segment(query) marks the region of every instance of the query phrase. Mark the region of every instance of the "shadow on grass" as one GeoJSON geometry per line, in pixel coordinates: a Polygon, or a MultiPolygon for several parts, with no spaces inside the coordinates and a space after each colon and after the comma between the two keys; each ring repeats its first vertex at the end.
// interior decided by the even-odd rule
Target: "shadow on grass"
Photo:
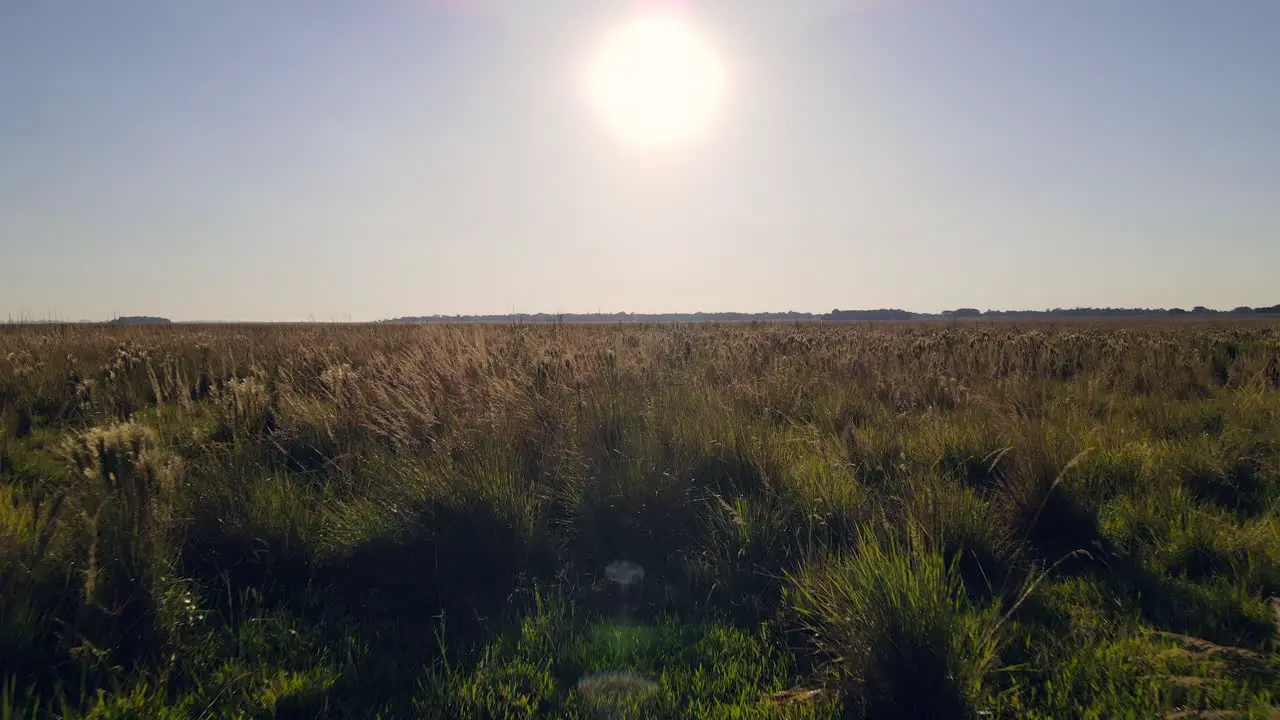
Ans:
{"type": "Polygon", "coordinates": [[[1275,629],[1272,623],[1246,613],[1232,593],[1228,584],[1198,584],[1127,565],[1110,573],[1117,593],[1136,605],[1144,619],[1161,630],[1202,638],[1222,645],[1261,649],[1273,642],[1275,629]]]}
{"type": "Polygon", "coordinates": [[[328,661],[340,664],[341,675],[323,698],[314,698],[307,708],[322,704],[347,717],[362,708],[388,707],[406,713],[421,673],[445,653],[460,651],[490,636],[521,601],[516,592],[530,579],[546,579],[555,572],[554,548],[535,544],[527,533],[498,512],[492,504],[479,501],[432,504],[419,509],[413,519],[396,532],[376,536],[322,558],[312,557],[304,543],[243,524],[198,522],[183,549],[184,572],[213,590],[216,612],[225,622],[236,623],[260,610],[286,613],[312,630],[328,661]]]}
{"type": "Polygon", "coordinates": [[[1135,608],[1142,620],[1158,629],[1202,638],[1225,645],[1260,648],[1270,643],[1275,631],[1271,623],[1249,614],[1228,579],[1232,576],[1231,558],[1212,552],[1212,548],[1194,548],[1165,571],[1149,567],[1137,551],[1124,551],[1101,533],[1096,513],[1067,487],[1059,485],[1054,487],[1045,500],[1043,509],[1025,536],[1038,561],[1053,565],[1054,575],[1091,577],[1101,582],[1123,606],[1135,608]]]}
{"type": "Polygon", "coordinates": [[[1224,472],[1216,472],[1206,468],[1190,469],[1185,478],[1186,485],[1198,499],[1210,502],[1243,519],[1256,517],[1266,512],[1275,495],[1275,491],[1266,480],[1262,463],[1252,458],[1239,458],[1230,464],[1224,472]]]}
{"type": "MultiPolygon", "coordinates": [[[[1234,595],[1229,584],[1224,582],[1202,584],[1164,574],[1148,568],[1134,558],[1096,555],[1091,557],[1080,556],[1078,563],[1054,570],[1057,575],[1090,578],[1100,583],[1117,606],[1134,609],[1143,622],[1158,630],[1200,638],[1222,645],[1259,650],[1269,647],[1274,641],[1275,628],[1271,622],[1247,612],[1234,595]]],[[[1051,631],[1065,632],[1068,628],[1066,619],[1043,610],[1033,595],[1019,612],[1019,616],[1051,631]]]]}
{"type": "Polygon", "coordinates": [[[740,496],[757,497],[767,488],[763,471],[753,462],[737,454],[711,454],[703,457],[697,464],[692,473],[692,481],[698,487],[713,491],[722,498],[730,498],[740,496]]]}
{"type": "Polygon", "coordinates": [[[576,601],[588,607],[598,604],[604,596],[591,587],[606,582],[605,567],[616,561],[628,561],[643,567],[646,573],[644,596],[637,609],[644,614],[660,612],[664,609],[685,606],[691,601],[690,592],[689,562],[705,543],[706,525],[703,515],[705,505],[686,489],[676,488],[674,481],[669,487],[655,491],[640,487],[628,488],[623,480],[610,487],[593,489],[580,499],[567,518],[566,556],[575,560],[571,571],[579,583],[576,601]]]}
{"type": "Polygon", "coordinates": [[[1037,516],[1026,532],[1027,541],[1039,557],[1048,562],[1061,562],[1064,571],[1088,562],[1086,557],[1076,553],[1080,550],[1105,557],[1115,552],[1107,539],[1102,536],[1096,509],[1092,508],[1074,492],[1060,484],[1050,489],[1037,516]]]}
{"type": "Polygon", "coordinates": [[[485,502],[471,502],[460,505],[437,505],[424,510],[403,535],[376,539],[355,546],[318,569],[317,581],[329,594],[319,616],[338,630],[335,642],[359,644],[365,650],[332,688],[331,701],[339,705],[372,706],[409,701],[424,670],[448,652],[459,652],[500,631],[513,609],[524,602],[518,592],[529,580],[548,579],[555,571],[554,549],[538,545],[485,502]]]}

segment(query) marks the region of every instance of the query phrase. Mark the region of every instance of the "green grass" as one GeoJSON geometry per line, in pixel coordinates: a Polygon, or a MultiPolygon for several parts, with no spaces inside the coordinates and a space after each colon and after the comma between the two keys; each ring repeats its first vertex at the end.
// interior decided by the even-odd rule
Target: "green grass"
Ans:
{"type": "Polygon", "coordinates": [[[477,659],[459,664],[444,663],[424,679],[418,707],[425,714],[439,712],[458,717],[540,717],[544,715],[671,718],[834,717],[834,703],[828,700],[788,706],[780,697],[799,680],[788,654],[775,644],[767,628],[742,629],[718,623],[690,623],[677,617],[660,617],[643,624],[616,620],[579,618],[560,601],[542,603],[514,630],[485,646],[477,659]]]}
{"type": "Polygon", "coordinates": [[[1267,324],[1169,324],[998,324],[444,327],[438,326],[17,327],[0,333],[0,718],[518,718],[1267,717],[1280,705],[1277,621],[1280,579],[1280,328],[1267,324]],[[605,569],[621,559],[644,567],[644,581],[623,587],[605,569]]]}
{"type": "Polygon", "coordinates": [[[812,643],[832,656],[833,668],[843,686],[846,705],[860,714],[876,718],[964,717],[985,705],[988,676],[996,671],[1004,633],[999,605],[972,601],[967,595],[957,565],[945,561],[941,552],[924,540],[918,530],[908,529],[907,540],[880,539],[872,528],[863,528],[856,552],[814,561],[792,578],[787,595],[788,604],[812,635],[812,643]]]}

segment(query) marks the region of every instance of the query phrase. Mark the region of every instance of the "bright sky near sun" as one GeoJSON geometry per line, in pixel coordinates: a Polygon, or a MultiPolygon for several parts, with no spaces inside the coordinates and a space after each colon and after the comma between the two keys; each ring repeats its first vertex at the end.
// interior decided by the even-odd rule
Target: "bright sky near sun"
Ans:
{"type": "Polygon", "coordinates": [[[1280,302],[1280,7],[1276,0],[427,0],[384,2],[278,0],[62,2],[0,1],[0,315],[72,319],[151,313],[176,319],[357,320],[440,313],[742,311],[898,307],[909,309],[1271,305],[1280,302]]]}

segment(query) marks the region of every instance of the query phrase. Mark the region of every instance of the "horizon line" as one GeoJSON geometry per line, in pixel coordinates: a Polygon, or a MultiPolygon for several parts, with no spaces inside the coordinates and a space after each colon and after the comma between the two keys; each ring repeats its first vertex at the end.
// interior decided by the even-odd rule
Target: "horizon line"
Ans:
{"type": "Polygon", "coordinates": [[[980,309],[964,307],[936,312],[919,312],[896,308],[856,309],[836,309],[823,313],[789,310],[749,312],[745,311],[607,312],[528,312],[408,315],[367,320],[336,319],[318,320],[313,318],[290,320],[214,319],[192,320],[149,315],[115,315],[109,320],[63,320],[59,317],[35,318],[9,315],[5,324],[10,325],[151,324],[343,324],[483,322],[500,322],[530,319],[565,322],[622,319],[643,322],[681,321],[750,320],[907,320],[1027,317],[1128,317],[1280,314],[1280,304],[1269,306],[1237,306],[1231,309],[1217,309],[1204,306],[1160,308],[1093,306],[1060,307],[1040,310],[1020,309],[980,309]]]}

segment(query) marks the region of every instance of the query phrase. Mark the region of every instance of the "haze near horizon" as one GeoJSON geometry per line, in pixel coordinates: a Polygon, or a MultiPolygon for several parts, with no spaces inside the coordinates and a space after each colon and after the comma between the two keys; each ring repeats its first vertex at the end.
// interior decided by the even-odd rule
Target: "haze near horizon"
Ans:
{"type": "Polygon", "coordinates": [[[1068,3],[979,0],[619,1],[422,0],[392,4],[227,1],[203,6],[134,0],[113,4],[7,3],[0,11],[0,315],[100,320],[119,315],[160,315],[179,320],[367,320],[414,315],[586,312],[801,311],[893,307],[925,312],[953,308],[1140,307],[1273,305],[1280,257],[1280,4],[1269,0],[1084,0],[1068,3]]]}

